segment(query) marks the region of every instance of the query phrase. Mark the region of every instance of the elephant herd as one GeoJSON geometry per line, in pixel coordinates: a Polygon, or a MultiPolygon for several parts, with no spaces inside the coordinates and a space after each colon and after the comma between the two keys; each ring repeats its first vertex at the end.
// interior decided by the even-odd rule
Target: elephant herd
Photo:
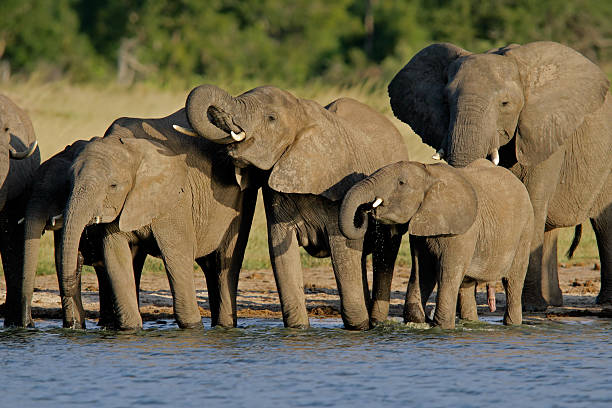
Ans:
{"type": "Polygon", "coordinates": [[[272,86],[258,87],[235,97],[213,85],[201,85],[190,92],[183,109],[159,119],[121,118],[114,121],[102,137],[77,141],[42,164],[30,119],[12,102],[0,94],[0,120],[4,157],[0,165],[0,249],[6,282],[5,326],[32,327],[31,306],[40,239],[45,229],[53,231],[64,328],[85,328],[85,317],[81,299],[80,275],[83,264],[94,266],[99,282],[101,326],[118,329],[142,328],[138,297],[140,277],[146,255],[162,258],[170,285],[177,324],[182,328],[202,326],[193,278],[194,261],[205,273],[213,326],[237,325],[237,286],[258,192],[261,188],[267,221],[268,246],[285,327],[308,327],[299,246],[315,257],[330,257],[341,302],[341,314],[345,328],[361,331],[387,319],[394,265],[403,234],[408,233],[413,261],[404,308],[404,321],[425,322],[424,304],[438,284],[434,324],[453,329],[457,309],[462,319],[477,319],[474,284],[503,280],[507,301],[504,324],[521,324],[523,310],[540,310],[563,303],[557,275],[557,229],[579,225],[591,219],[601,258],[600,304],[612,304],[612,100],[606,75],[585,57],[560,43],[538,42],[474,54],[451,44],[435,44],[422,49],[399,72],[388,86],[393,113],[409,126],[448,163],[424,164],[411,161],[401,134],[385,116],[355,100],[341,97],[325,107],[272,86]],[[374,273],[371,294],[366,277],[366,257],[371,253],[374,273]]]}

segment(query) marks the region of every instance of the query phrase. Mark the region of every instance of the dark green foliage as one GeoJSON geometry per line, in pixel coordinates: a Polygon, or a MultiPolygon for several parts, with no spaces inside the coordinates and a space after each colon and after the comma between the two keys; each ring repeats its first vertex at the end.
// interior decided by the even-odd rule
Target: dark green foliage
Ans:
{"type": "Polygon", "coordinates": [[[610,72],[612,65],[612,2],[597,0],[493,0],[485,2],[476,0],[269,0],[3,0],[0,4],[0,59],[9,63],[13,73],[27,74],[40,70],[78,80],[108,79],[115,75],[120,82],[130,83],[134,80],[147,80],[162,84],[179,84],[186,87],[200,82],[247,83],[273,83],[279,85],[302,85],[313,80],[349,84],[367,79],[387,81],[415,52],[432,42],[449,41],[476,52],[514,42],[521,43],[538,40],[553,40],[572,46],[610,72]]]}

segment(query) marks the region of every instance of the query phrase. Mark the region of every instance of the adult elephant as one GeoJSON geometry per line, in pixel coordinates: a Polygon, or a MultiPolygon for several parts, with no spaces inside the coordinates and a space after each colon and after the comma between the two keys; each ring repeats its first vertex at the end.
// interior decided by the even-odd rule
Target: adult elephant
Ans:
{"type": "Polygon", "coordinates": [[[0,232],[0,251],[6,284],[6,297],[4,315],[4,326],[10,326],[18,323],[20,306],[19,301],[21,282],[19,278],[22,264],[23,226],[18,222],[23,216],[27,191],[36,169],[40,164],[40,154],[35,137],[33,126],[27,114],[6,96],[0,94],[0,232]]]}
{"type": "Polygon", "coordinates": [[[166,269],[173,297],[175,317],[180,328],[201,326],[201,318],[195,295],[193,276],[194,259],[202,268],[206,276],[213,325],[236,326],[236,296],[238,277],[255,206],[256,188],[243,190],[235,182],[233,165],[220,147],[201,138],[188,137],[172,129],[172,123],[188,124],[182,108],[170,116],[158,119],[120,118],[113,123],[102,139],[89,143],[77,157],[72,167],[70,193],[64,212],[64,234],[61,247],[60,279],[62,296],[73,297],[79,289],[76,271],[77,253],[82,232],[87,225],[104,224],[103,255],[112,293],[118,329],[129,329],[142,327],[132,269],[133,256],[129,244],[141,244],[150,254],[161,257],[166,269]]]}
{"type": "MultiPolygon", "coordinates": [[[[15,324],[22,327],[34,327],[31,312],[31,305],[41,237],[45,231],[52,231],[54,235],[55,263],[59,277],[59,263],[57,259],[61,251],[60,247],[63,233],[63,214],[69,195],[71,179],[71,167],[80,153],[90,142],[99,138],[88,140],[78,140],[47,160],[36,170],[28,198],[23,221],[25,232],[25,243],[23,249],[23,267],[20,279],[22,283],[19,320],[15,324]]],[[[81,235],[76,272],[79,282],[79,288],[73,297],[62,297],[63,314],[63,326],[68,327],[78,327],[85,328],[85,317],[80,294],[80,275],[83,264],[93,266],[98,278],[99,285],[100,313],[99,326],[113,326],[114,315],[111,294],[103,259],[102,248],[103,226],[92,225],[81,235]]],[[[147,253],[136,245],[132,245],[133,267],[135,274],[136,286],[138,289],[140,275],[147,253]]]]}
{"type": "Polygon", "coordinates": [[[238,167],[264,170],[267,180],[263,192],[268,228],[268,243],[271,261],[279,293],[284,323],[288,327],[305,327],[309,325],[305,303],[299,246],[303,247],[312,256],[323,257],[330,255],[341,301],[341,313],[346,329],[363,329],[387,317],[389,296],[386,284],[374,283],[372,304],[368,315],[369,292],[365,271],[365,257],[372,251],[375,274],[383,280],[390,280],[402,236],[388,227],[379,227],[379,245],[374,245],[374,233],[369,234],[365,239],[349,240],[341,234],[338,224],[338,212],[342,197],[352,185],[383,165],[406,159],[408,154],[403,138],[387,118],[360,102],[345,98],[337,100],[325,108],[315,102],[297,98],[288,92],[269,86],[256,88],[235,98],[222,89],[204,84],[191,92],[186,103],[188,119],[196,134],[218,143],[227,145],[227,151],[238,167]]]}
{"type": "Polygon", "coordinates": [[[523,305],[528,310],[542,310],[548,305],[562,305],[562,294],[558,284],[557,265],[557,228],[577,225],[590,218],[597,238],[601,262],[601,290],[597,299],[600,304],[612,303],[612,160],[612,101],[606,76],[595,64],[568,47],[552,42],[534,42],[522,46],[512,45],[480,54],[473,54],[452,44],[434,44],[417,53],[392,81],[388,88],[393,111],[453,166],[464,166],[477,159],[486,157],[512,171],[526,186],[534,208],[535,220],[529,267],[523,294],[523,305]]]}

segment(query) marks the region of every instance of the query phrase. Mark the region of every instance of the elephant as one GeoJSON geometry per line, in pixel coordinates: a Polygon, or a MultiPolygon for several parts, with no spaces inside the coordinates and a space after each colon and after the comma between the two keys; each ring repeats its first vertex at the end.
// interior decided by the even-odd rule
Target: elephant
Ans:
{"type": "MultiPolygon", "coordinates": [[[[70,169],[75,159],[87,144],[99,138],[88,140],[78,140],[46,161],[36,170],[28,197],[23,220],[25,232],[25,242],[23,250],[23,269],[21,277],[21,315],[16,325],[23,327],[34,327],[31,312],[31,305],[41,236],[46,231],[53,231],[56,260],[56,268],[59,277],[59,264],[58,259],[63,231],[63,212],[67,202],[70,186],[70,169]]],[[[98,278],[100,299],[100,326],[111,327],[113,316],[112,299],[104,265],[102,250],[102,238],[104,231],[103,226],[92,225],[81,235],[77,264],[77,276],[80,276],[82,265],[89,265],[94,267],[98,278]]],[[[63,312],[63,324],[66,327],[78,326],[84,328],[85,317],[80,295],[80,287],[74,297],[62,297],[63,312]]],[[[147,254],[136,245],[132,245],[132,252],[134,256],[133,265],[137,289],[139,286],[140,274],[147,254]]]]}
{"type": "Polygon", "coordinates": [[[371,304],[365,266],[366,255],[373,253],[374,272],[390,280],[402,235],[391,228],[381,226],[378,235],[379,244],[372,228],[366,239],[348,240],[340,233],[338,226],[338,212],[341,198],[352,185],[379,167],[408,157],[407,148],[400,133],[388,119],[368,106],[350,98],[341,98],[324,107],[313,101],[298,98],[288,92],[272,86],[257,87],[236,97],[213,85],[202,85],[191,91],[186,102],[187,116],[191,127],[181,130],[226,146],[242,176],[259,172],[267,221],[269,254],[279,294],[284,325],[288,327],[309,327],[305,301],[299,247],[303,247],[312,257],[330,257],[340,297],[342,320],[345,328],[355,330],[366,329],[387,317],[390,292],[374,284],[371,304]]]}
{"type": "Polygon", "coordinates": [[[112,296],[117,328],[123,330],[142,328],[132,269],[133,256],[129,244],[138,244],[149,254],[160,257],[164,262],[173,298],[175,318],[180,328],[201,327],[202,321],[195,294],[193,266],[194,259],[205,272],[213,325],[235,326],[237,319],[235,302],[238,278],[256,201],[257,188],[241,189],[234,179],[235,167],[219,146],[202,138],[188,137],[172,129],[171,123],[187,124],[185,109],[159,119],[119,118],[107,129],[104,137],[85,146],[72,165],[69,195],[63,215],[64,231],[60,254],[60,285],[63,296],[74,296],[78,290],[76,271],[77,250],[81,234],[86,226],[96,224],[103,225],[102,250],[112,296]]]}
{"type": "Polygon", "coordinates": [[[612,161],[612,101],[609,90],[609,82],[602,70],[576,51],[555,42],[534,42],[523,45],[514,44],[479,54],[473,54],[453,44],[433,44],[418,52],[397,74],[388,86],[391,107],[397,117],[411,126],[424,142],[438,150],[435,158],[442,156],[453,166],[461,167],[479,158],[486,158],[512,171],[527,187],[534,209],[535,221],[529,267],[523,291],[523,307],[530,311],[544,310],[549,305],[560,306],[563,302],[557,271],[557,228],[574,226],[590,219],[596,236],[601,262],[601,289],[597,299],[600,304],[612,304],[612,161]]]}
{"type": "Polygon", "coordinates": [[[444,163],[428,165],[416,162],[401,162],[387,165],[353,186],[344,197],[340,211],[340,229],[349,239],[357,239],[364,231],[354,225],[368,210],[379,222],[405,225],[409,234],[412,256],[412,266],[404,308],[404,321],[425,322],[424,306],[437,281],[438,289],[433,323],[445,329],[455,328],[455,313],[460,287],[464,281],[462,289],[461,317],[477,321],[474,287],[476,281],[490,282],[502,278],[507,296],[507,306],[504,317],[504,324],[522,324],[521,295],[529,260],[530,243],[532,238],[534,218],[531,202],[525,186],[508,170],[497,166],[485,159],[478,159],[463,168],[454,168],[444,163]]]}
{"type": "Polygon", "coordinates": [[[22,218],[25,205],[24,200],[35,171],[40,164],[40,153],[35,136],[34,129],[29,117],[25,112],[6,96],[0,94],[0,227],[2,232],[0,236],[0,250],[6,285],[6,298],[4,308],[4,326],[11,326],[18,324],[20,307],[19,298],[21,287],[20,275],[22,262],[23,226],[17,222],[22,218]]]}

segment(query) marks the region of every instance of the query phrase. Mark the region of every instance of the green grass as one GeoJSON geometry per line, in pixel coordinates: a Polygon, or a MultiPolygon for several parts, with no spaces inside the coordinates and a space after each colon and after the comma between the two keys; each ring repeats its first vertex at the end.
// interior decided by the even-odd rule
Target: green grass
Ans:
{"type": "MultiPolygon", "coordinates": [[[[46,83],[25,82],[8,84],[1,91],[29,112],[37,134],[43,160],[53,155],[75,140],[101,136],[114,119],[122,116],[145,117],[161,117],[180,109],[184,104],[189,89],[172,91],[155,89],[144,85],[127,88],[111,85],[104,87],[89,85],[78,86],[62,82],[46,83]]],[[[317,84],[301,89],[289,89],[296,95],[326,104],[339,97],[348,96],[369,104],[390,118],[404,136],[413,160],[430,162],[433,150],[421,142],[408,126],[394,118],[389,107],[386,89],[379,85],[365,83],[351,88],[335,88],[317,84]]],[[[260,195],[243,265],[247,269],[270,269],[264,211],[260,195]]],[[[584,263],[598,260],[597,248],[590,224],[584,231],[582,241],[571,263],[584,263]]],[[[38,273],[43,274],[55,273],[53,257],[52,234],[48,233],[43,238],[39,260],[38,273]]],[[[567,262],[564,255],[572,239],[573,228],[561,230],[559,244],[559,261],[567,262]]],[[[302,263],[305,268],[330,265],[329,259],[315,259],[302,251],[302,263]]],[[[401,265],[410,265],[410,256],[407,235],[403,241],[397,263],[401,265]]],[[[161,261],[149,257],[145,265],[145,272],[160,273],[164,271],[161,261]]],[[[237,89],[231,85],[218,84],[236,95],[249,88],[237,89]]]]}

